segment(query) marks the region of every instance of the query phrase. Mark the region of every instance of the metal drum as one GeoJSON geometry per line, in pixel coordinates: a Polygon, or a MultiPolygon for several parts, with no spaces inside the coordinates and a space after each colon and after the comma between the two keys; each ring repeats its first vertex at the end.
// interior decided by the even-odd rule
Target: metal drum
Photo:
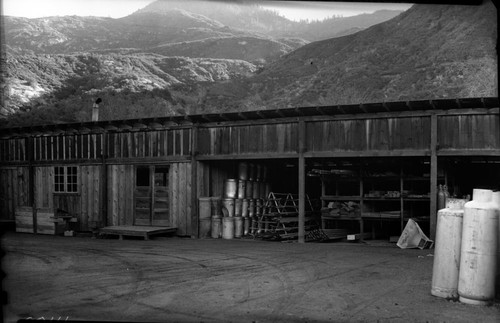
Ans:
{"type": "Polygon", "coordinates": [[[211,216],[217,216],[221,214],[222,214],[221,205],[221,198],[219,197],[211,197],[211,216]]]}
{"type": "Polygon", "coordinates": [[[242,211],[241,213],[242,217],[248,217],[249,204],[249,200],[247,199],[243,199],[242,202],[242,211]]]}
{"type": "Polygon", "coordinates": [[[246,184],[246,189],[245,198],[249,199],[253,198],[253,181],[247,181],[246,184]]]}
{"type": "Polygon", "coordinates": [[[259,190],[260,198],[263,199],[267,199],[266,192],[266,183],[264,182],[260,182],[259,185],[259,190]]]}
{"type": "Polygon", "coordinates": [[[212,216],[211,229],[211,237],[215,239],[220,238],[222,235],[222,227],[221,216],[212,216]]]}
{"type": "Polygon", "coordinates": [[[252,198],[254,199],[258,199],[260,197],[259,194],[259,190],[260,186],[259,182],[254,182],[252,188],[252,198]]]}
{"type": "Polygon", "coordinates": [[[261,173],[262,168],[260,164],[257,164],[255,167],[255,181],[260,182],[262,180],[261,173]]]}
{"type": "Polygon", "coordinates": [[[201,239],[208,238],[211,236],[211,224],[212,220],[211,220],[210,216],[207,218],[200,218],[199,221],[199,236],[201,239]]]}
{"type": "Polygon", "coordinates": [[[255,165],[250,163],[248,165],[248,180],[253,181],[255,180],[255,165]]]}
{"type": "Polygon", "coordinates": [[[242,179],[238,180],[237,198],[240,199],[242,199],[246,197],[246,191],[247,181],[245,180],[240,180],[242,179]]]}
{"type": "Polygon", "coordinates": [[[222,201],[222,213],[224,217],[234,217],[235,204],[235,200],[232,198],[224,198],[222,201]]]}
{"type": "Polygon", "coordinates": [[[258,216],[262,215],[262,200],[260,199],[256,199],[255,202],[255,215],[258,216]]]}
{"type": "Polygon", "coordinates": [[[233,239],[234,237],[234,217],[225,217],[223,218],[222,219],[222,238],[225,239],[233,239]]]}
{"type": "Polygon", "coordinates": [[[224,197],[227,198],[236,198],[237,196],[237,180],[235,179],[227,179],[224,183],[224,197]]]}
{"type": "Polygon", "coordinates": [[[255,215],[255,200],[251,199],[249,200],[248,215],[250,217],[256,216],[255,215]]]}
{"type": "Polygon", "coordinates": [[[248,163],[244,162],[240,162],[238,165],[238,177],[239,179],[245,181],[243,180],[248,180],[248,163]]]}
{"type": "Polygon", "coordinates": [[[250,234],[250,226],[251,218],[249,217],[244,217],[243,220],[243,235],[246,236],[250,234]]]}
{"type": "Polygon", "coordinates": [[[235,216],[234,219],[234,237],[237,238],[241,238],[243,234],[243,218],[240,216],[235,216]]]}
{"type": "Polygon", "coordinates": [[[242,207],[243,199],[235,199],[234,206],[234,215],[235,217],[239,217],[242,216],[242,207]]]}

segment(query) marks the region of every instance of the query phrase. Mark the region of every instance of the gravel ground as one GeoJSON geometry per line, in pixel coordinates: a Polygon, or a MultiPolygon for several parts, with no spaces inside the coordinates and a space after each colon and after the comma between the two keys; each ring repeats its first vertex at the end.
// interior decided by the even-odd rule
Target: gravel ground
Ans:
{"type": "Polygon", "coordinates": [[[23,318],[62,320],[149,322],[500,322],[500,302],[488,306],[473,306],[434,297],[430,293],[434,250],[400,249],[394,244],[376,241],[361,243],[340,242],[299,244],[240,239],[229,240],[215,239],[200,240],[174,237],[158,237],[148,241],[133,239],[118,240],[8,233],[2,237],[2,248],[6,254],[2,260],[2,266],[7,275],[3,282],[3,288],[8,294],[9,303],[3,308],[4,322],[13,322],[23,318]]]}

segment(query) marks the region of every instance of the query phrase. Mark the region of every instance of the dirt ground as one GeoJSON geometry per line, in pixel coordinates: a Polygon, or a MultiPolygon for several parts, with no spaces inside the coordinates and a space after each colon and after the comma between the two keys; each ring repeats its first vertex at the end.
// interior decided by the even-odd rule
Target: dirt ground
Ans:
{"type": "Polygon", "coordinates": [[[2,247],[6,254],[2,260],[2,267],[7,274],[2,287],[8,294],[9,304],[3,308],[4,322],[12,322],[24,318],[52,320],[180,322],[500,322],[500,302],[489,306],[473,306],[434,297],[430,295],[433,257],[433,250],[399,249],[396,245],[378,241],[363,243],[336,242],[300,244],[251,240],[193,239],[170,237],[158,237],[148,241],[133,239],[118,240],[8,233],[2,237],[2,247]]]}

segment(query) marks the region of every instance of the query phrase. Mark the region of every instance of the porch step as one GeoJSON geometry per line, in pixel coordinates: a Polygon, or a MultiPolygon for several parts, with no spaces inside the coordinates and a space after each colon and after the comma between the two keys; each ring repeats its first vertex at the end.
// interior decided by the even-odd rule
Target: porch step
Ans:
{"type": "Polygon", "coordinates": [[[172,227],[146,226],[109,226],[99,229],[99,232],[104,234],[111,235],[118,235],[120,240],[123,240],[123,236],[142,236],[145,240],[149,240],[149,236],[167,233],[175,233],[178,228],[172,227]]]}

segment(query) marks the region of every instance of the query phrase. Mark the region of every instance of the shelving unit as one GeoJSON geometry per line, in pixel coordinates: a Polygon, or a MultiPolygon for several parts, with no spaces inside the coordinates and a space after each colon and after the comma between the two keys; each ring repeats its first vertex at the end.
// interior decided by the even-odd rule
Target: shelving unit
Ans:
{"type": "Polygon", "coordinates": [[[366,223],[371,222],[372,237],[376,234],[375,225],[377,220],[381,227],[383,222],[388,222],[390,225],[399,222],[398,234],[402,232],[409,218],[425,221],[429,221],[430,197],[430,177],[426,176],[428,164],[423,160],[380,160],[374,162],[362,161],[338,162],[327,169],[315,170],[321,178],[322,222],[322,228],[327,228],[329,222],[334,222],[336,228],[344,221],[354,221],[358,223],[359,233],[362,238],[365,234],[366,223]],[[347,205],[356,206],[354,212],[342,212],[342,208],[347,205]]]}

